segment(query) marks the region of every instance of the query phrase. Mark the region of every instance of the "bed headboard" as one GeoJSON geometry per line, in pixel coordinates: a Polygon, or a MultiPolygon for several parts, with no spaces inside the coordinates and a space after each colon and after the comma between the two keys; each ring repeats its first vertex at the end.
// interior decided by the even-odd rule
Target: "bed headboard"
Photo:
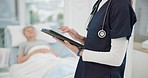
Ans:
{"type": "Polygon", "coordinates": [[[11,36],[9,31],[8,28],[5,28],[4,33],[4,47],[6,48],[10,48],[11,46],[11,42],[10,39],[11,41],[11,36]]]}

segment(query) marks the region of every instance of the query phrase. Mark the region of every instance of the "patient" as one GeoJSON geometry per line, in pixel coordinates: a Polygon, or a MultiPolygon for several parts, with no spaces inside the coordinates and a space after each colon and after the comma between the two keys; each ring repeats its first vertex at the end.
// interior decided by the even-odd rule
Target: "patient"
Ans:
{"type": "Polygon", "coordinates": [[[51,48],[48,43],[41,40],[37,40],[36,36],[36,32],[35,28],[31,26],[28,26],[23,29],[23,33],[27,40],[26,42],[21,43],[21,45],[19,47],[18,58],[17,60],[19,64],[15,64],[10,67],[10,74],[11,78],[73,78],[74,73],[77,65],[77,62],[78,58],[69,57],[65,58],[59,58],[51,48]]]}
{"type": "Polygon", "coordinates": [[[75,78],[73,77],[77,64],[77,62],[78,58],[69,57],[63,58],[59,58],[55,53],[53,49],[52,50],[50,45],[46,42],[41,40],[37,40],[36,36],[36,32],[35,28],[31,26],[28,26],[23,29],[23,33],[27,40],[28,41],[23,42],[19,47],[18,58],[17,60],[19,64],[15,64],[10,67],[10,74],[11,78],[67,78],[68,75],[68,78],[75,78]]]}
{"type": "Polygon", "coordinates": [[[46,42],[42,40],[37,40],[36,37],[36,31],[34,27],[32,26],[26,26],[25,28],[24,26],[23,33],[27,40],[26,42],[21,43],[20,47],[19,45],[18,60],[17,58],[18,63],[22,63],[26,61],[32,56],[38,53],[48,53],[53,57],[57,57],[57,56],[53,51],[47,42],[46,42]]]}

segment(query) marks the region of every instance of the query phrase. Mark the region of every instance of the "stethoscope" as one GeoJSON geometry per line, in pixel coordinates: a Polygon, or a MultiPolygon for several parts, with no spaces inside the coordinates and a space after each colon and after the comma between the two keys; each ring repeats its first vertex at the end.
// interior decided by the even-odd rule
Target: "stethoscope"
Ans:
{"type": "MultiPolygon", "coordinates": [[[[106,36],[106,31],[104,30],[105,22],[107,18],[107,14],[109,10],[109,8],[111,4],[111,1],[113,0],[110,0],[106,10],[105,15],[103,21],[102,27],[101,30],[98,31],[98,34],[99,38],[105,38],[106,36]]],[[[93,17],[97,11],[100,3],[101,3],[102,0],[99,0],[94,4],[92,12],[90,14],[89,18],[89,22],[87,21],[88,22],[86,23],[90,23],[93,17]]],[[[87,26],[88,26],[89,25],[87,25],[87,26]]]]}

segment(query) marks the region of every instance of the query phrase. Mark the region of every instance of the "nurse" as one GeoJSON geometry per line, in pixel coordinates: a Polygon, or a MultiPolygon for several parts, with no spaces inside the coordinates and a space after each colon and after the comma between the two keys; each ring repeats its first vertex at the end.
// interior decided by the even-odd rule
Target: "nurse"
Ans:
{"type": "Polygon", "coordinates": [[[91,13],[91,19],[88,25],[87,32],[87,36],[85,37],[78,34],[75,30],[71,29],[66,26],[60,26],[60,28],[59,29],[65,33],[69,33],[70,36],[76,40],[84,44],[84,47],[80,49],[73,45],[72,45],[67,41],[65,41],[63,42],[57,39],[59,41],[62,43],[80,57],[78,65],[75,73],[75,77],[73,78],[123,78],[124,74],[125,62],[125,58],[128,45],[128,41],[131,35],[133,27],[136,21],[136,17],[134,12],[131,6],[131,4],[129,0],[98,0],[95,4],[91,13]]]}

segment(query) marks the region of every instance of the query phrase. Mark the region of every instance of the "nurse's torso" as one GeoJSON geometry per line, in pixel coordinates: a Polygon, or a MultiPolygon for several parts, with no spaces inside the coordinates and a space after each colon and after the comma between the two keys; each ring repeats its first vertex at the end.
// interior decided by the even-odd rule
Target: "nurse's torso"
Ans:
{"type": "MultiPolygon", "coordinates": [[[[102,39],[103,38],[99,38],[98,33],[99,30],[101,30],[102,26],[105,13],[106,9],[108,5],[109,1],[105,3],[94,16],[92,20],[91,21],[88,26],[88,30],[86,31],[88,31],[87,36],[85,43],[85,49],[95,51],[105,52],[109,52],[111,48],[111,44],[110,29],[108,21],[106,21],[106,25],[105,25],[104,29],[106,32],[106,37],[102,39]]],[[[75,78],[121,78],[119,72],[119,67],[115,67],[102,64],[90,62],[86,62],[82,61],[82,57],[80,57],[79,63],[75,74],[75,78]]]]}

